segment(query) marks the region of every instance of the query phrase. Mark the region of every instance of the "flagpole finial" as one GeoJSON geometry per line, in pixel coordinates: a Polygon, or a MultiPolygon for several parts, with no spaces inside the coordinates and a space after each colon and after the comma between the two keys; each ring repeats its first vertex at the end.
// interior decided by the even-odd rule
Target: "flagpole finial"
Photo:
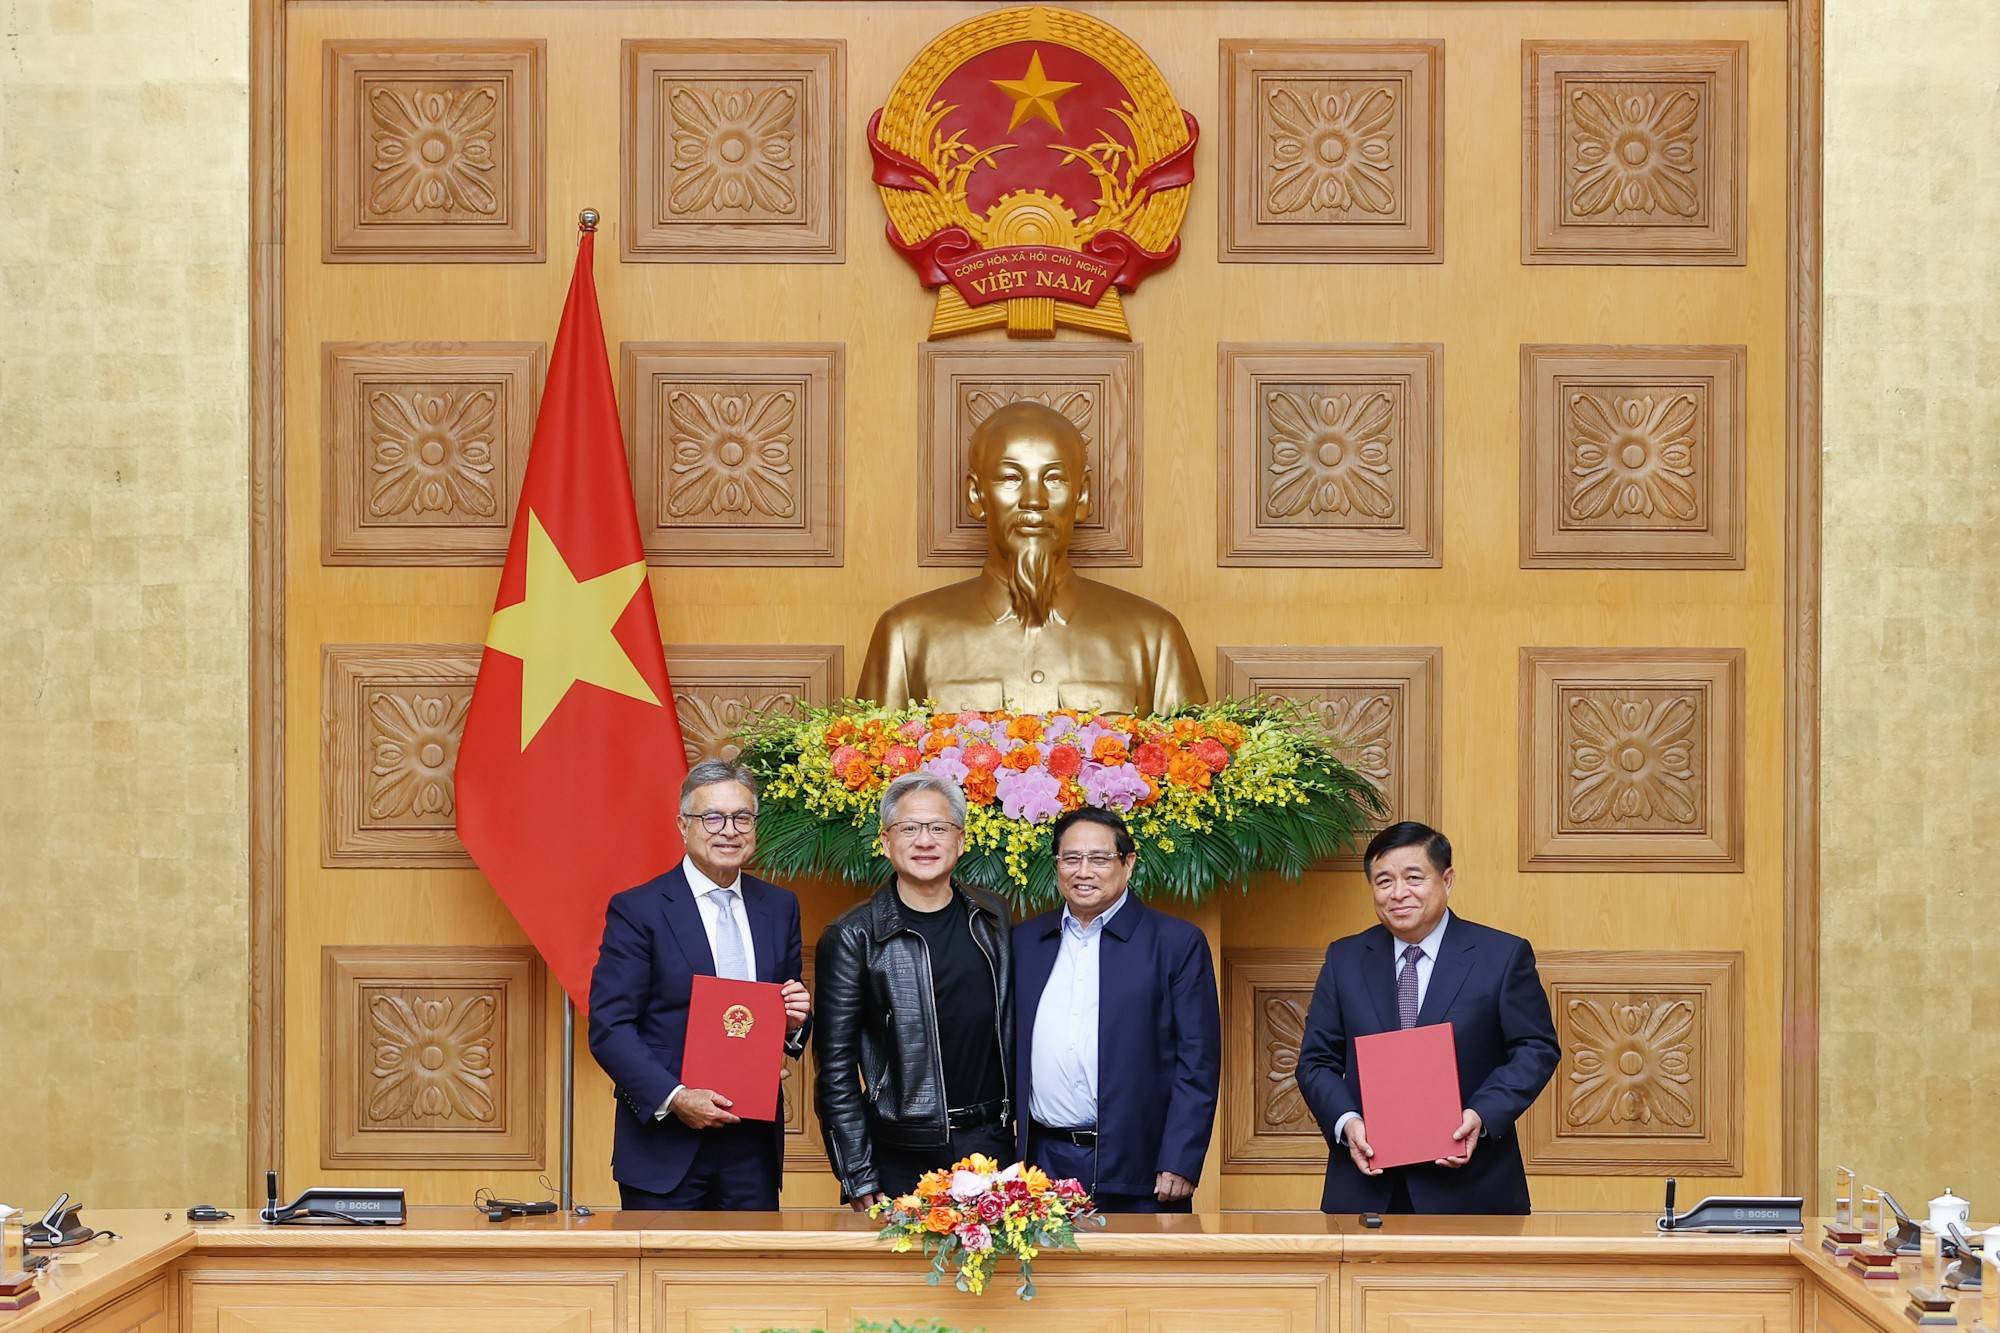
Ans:
{"type": "Polygon", "coordinates": [[[579,229],[584,232],[595,232],[601,215],[596,209],[586,208],[579,213],[579,229]]]}

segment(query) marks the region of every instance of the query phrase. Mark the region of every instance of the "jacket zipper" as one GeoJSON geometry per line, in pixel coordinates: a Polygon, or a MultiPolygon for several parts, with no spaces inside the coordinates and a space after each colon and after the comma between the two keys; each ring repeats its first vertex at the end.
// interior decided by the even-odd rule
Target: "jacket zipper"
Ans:
{"type": "Polygon", "coordinates": [[[925,964],[925,985],[932,1001],[927,1007],[932,1038],[932,1049],[940,1100],[940,1118],[944,1135],[944,1147],[949,1150],[949,1099],[943,1071],[941,1039],[936,1012],[937,1003],[931,959],[927,940],[920,932],[910,929],[919,941],[925,964]]]}
{"type": "Polygon", "coordinates": [[[973,915],[978,909],[968,902],[968,929],[975,943],[988,963],[995,998],[995,1032],[1003,1080],[1003,1122],[1011,1108],[1011,1091],[1008,1065],[1011,1054],[1005,1048],[1001,1011],[1001,996],[996,962],[973,928],[973,915]]]}

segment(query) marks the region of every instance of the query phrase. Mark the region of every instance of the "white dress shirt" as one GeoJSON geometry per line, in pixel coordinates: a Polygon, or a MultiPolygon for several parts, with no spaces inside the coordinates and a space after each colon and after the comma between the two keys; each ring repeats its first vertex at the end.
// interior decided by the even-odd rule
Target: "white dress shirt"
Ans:
{"type": "Polygon", "coordinates": [[[1097,1120],[1098,1050],[1101,941],[1106,923],[1123,908],[1130,891],[1088,923],[1079,922],[1065,905],[1061,918],[1061,935],[1057,956],[1037,1008],[1032,1039],[1030,1115],[1036,1121],[1055,1128],[1096,1128],[1097,1120]]]}
{"type": "MultiPolygon", "coordinates": [[[[724,889],[734,890],[735,896],[726,907],[734,919],[743,944],[744,959],[754,978],[756,969],[753,940],[744,903],[740,873],[729,885],[719,885],[703,873],[690,858],[683,858],[681,868],[693,893],[701,916],[712,957],[715,953],[721,912],[725,910],[724,903],[715,896],[724,889]]],[[[664,1120],[683,1085],[677,1084],[656,1113],[655,1120],[664,1120]]]]}
{"type": "MultiPolygon", "coordinates": [[[[1418,1007],[1420,1012],[1427,994],[1432,973],[1451,914],[1448,908],[1431,932],[1415,946],[1422,951],[1414,962],[1417,972],[1418,1007]]],[[[1344,1130],[1348,1122],[1359,1117],[1359,1112],[1349,1111],[1338,1118],[1334,1127],[1333,1138],[1336,1144],[1344,1143],[1344,1130]]],[[[1406,944],[1392,934],[1390,938],[1394,946],[1392,957],[1396,976],[1400,978],[1406,944]]]]}

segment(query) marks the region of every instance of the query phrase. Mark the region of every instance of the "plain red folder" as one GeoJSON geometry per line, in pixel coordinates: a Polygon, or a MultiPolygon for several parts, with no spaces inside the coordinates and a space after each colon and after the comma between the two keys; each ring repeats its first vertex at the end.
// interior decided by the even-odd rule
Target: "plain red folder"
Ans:
{"type": "Polygon", "coordinates": [[[1460,1155],[1463,1147],[1451,1138],[1463,1120],[1452,1027],[1448,1022],[1357,1037],[1354,1044],[1366,1139],[1374,1150],[1372,1164],[1378,1167],[1398,1166],[1460,1155]]]}
{"type": "Polygon", "coordinates": [[[773,1120],[777,1118],[786,1018],[781,985],[734,980],[699,974],[693,977],[680,1082],[690,1088],[707,1088],[731,1100],[730,1112],[745,1120],[773,1120]]]}

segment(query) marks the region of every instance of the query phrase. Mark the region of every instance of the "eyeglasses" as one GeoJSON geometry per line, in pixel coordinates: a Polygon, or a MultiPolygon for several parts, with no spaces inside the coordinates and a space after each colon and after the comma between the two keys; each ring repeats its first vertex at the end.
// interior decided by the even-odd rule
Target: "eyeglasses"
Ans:
{"type": "Polygon", "coordinates": [[[1122,861],[1124,857],[1111,853],[1098,852],[1086,853],[1072,853],[1059,854],[1055,859],[1059,868],[1065,871],[1075,872],[1087,867],[1094,871],[1103,871],[1122,861]]]}
{"type": "Polygon", "coordinates": [[[887,831],[893,836],[906,841],[914,840],[923,834],[935,839],[942,839],[961,829],[959,824],[943,821],[904,821],[887,826],[887,831]]]}
{"type": "Polygon", "coordinates": [[[709,834],[721,833],[727,826],[738,832],[748,832],[755,826],[756,812],[739,810],[734,812],[709,811],[696,814],[683,814],[681,818],[697,820],[709,834]]]}

